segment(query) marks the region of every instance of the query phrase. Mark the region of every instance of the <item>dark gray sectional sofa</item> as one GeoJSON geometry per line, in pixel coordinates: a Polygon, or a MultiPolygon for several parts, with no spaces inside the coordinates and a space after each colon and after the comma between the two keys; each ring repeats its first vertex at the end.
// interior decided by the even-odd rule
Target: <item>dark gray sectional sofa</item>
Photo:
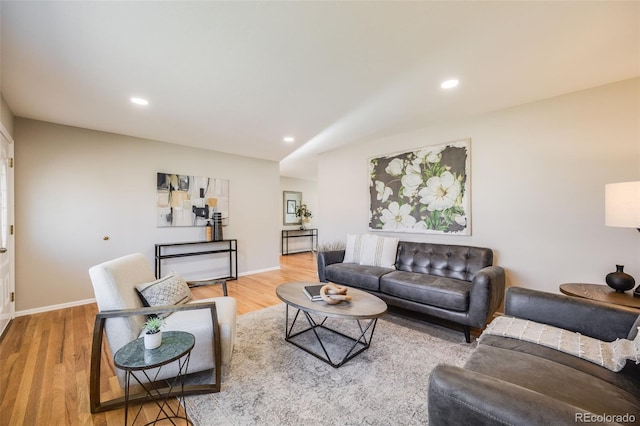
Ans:
{"type": "Polygon", "coordinates": [[[375,266],[361,265],[357,263],[343,263],[345,250],[321,252],[318,255],[318,274],[321,282],[331,282],[365,290],[383,299],[388,305],[453,322],[463,326],[466,341],[470,343],[470,327],[483,328],[502,302],[505,288],[505,274],[503,268],[493,265],[493,250],[486,248],[467,246],[409,242],[399,241],[394,269],[375,266]]]}
{"type": "MultiPolygon", "coordinates": [[[[483,338],[463,368],[446,365],[438,365],[431,374],[428,395],[429,424],[437,426],[470,424],[477,425],[553,425],[600,424],[640,424],[640,366],[629,360],[621,371],[615,372],[581,358],[540,345],[502,336],[489,335],[483,338]]],[[[633,339],[632,331],[640,325],[639,314],[631,309],[560,295],[513,287],[508,289],[505,304],[505,314],[515,317],[550,325],[608,342],[618,339],[633,339]]]]}

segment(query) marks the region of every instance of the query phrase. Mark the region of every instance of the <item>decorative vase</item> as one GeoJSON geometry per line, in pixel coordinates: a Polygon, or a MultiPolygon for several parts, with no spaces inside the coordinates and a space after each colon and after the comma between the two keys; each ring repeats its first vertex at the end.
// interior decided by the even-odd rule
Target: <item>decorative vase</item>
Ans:
{"type": "Polygon", "coordinates": [[[144,337],[144,341],[145,349],[154,349],[160,346],[162,341],[162,333],[160,330],[159,332],[152,334],[145,334],[144,337]]]}
{"type": "Polygon", "coordinates": [[[213,231],[212,240],[215,241],[222,241],[223,239],[222,222],[221,212],[216,212],[213,216],[213,231]]]}
{"type": "Polygon", "coordinates": [[[633,277],[623,271],[624,265],[616,265],[616,271],[608,274],[607,275],[605,280],[608,286],[612,288],[617,292],[624,292],[633,288],[635,284],[635,281],[633,277]]]}

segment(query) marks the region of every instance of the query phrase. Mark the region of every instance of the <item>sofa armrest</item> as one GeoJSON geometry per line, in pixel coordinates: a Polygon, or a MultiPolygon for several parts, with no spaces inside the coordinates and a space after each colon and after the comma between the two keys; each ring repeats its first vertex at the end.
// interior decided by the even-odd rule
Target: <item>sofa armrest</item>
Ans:
{"type": "Polygon", "coordinates": [[[515,287],[510,287],[507,291],[505,306],[505,314],[554,326],[586,335],[604,341],[612,341],[618,338],[626,338],[634,322],[638,317],[638,312],[619,306],[601,303],[585,299],[515,287]]]}
{"type": "Polygon", "coordinates": [[[503,268],[499,266],[490,266],[482,269],[475,274],[472,283],[469,299],[469,325],[480,328],[484,327],[491,316],[498,309],[504,298],[505,286],[505,272],[503,268]]]}
{"type": "Polygon", "coordinates": [[[318,253],[317,260],[317,266],[319,281],[322,282],[327,282],[325,271],[326,266],[336,263],[340,263],[344,260],[345,250],[337,250],[335,251],[322,251],[318,253]]]}
{"type": "Polygon", "coordinates": [[[586,414],[588,412],[545,395],[508,382],[458,367],[441,364],[434,369],[429,378],[428,401],[429,424],[433,426],[470,424],[477,425],[546,425],[575,424],[580,413],[586,414]]]}

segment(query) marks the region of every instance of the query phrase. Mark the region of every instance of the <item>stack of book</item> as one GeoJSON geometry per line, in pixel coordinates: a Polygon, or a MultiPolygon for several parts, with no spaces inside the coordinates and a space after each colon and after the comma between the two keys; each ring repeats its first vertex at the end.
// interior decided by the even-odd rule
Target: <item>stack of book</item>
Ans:
{"type": "Polygon", "coordinates": [[[303,291],[308,298],[312,301],[321,301],[323,300],[321,296],[320,295],[320,290],[324,285],[323,284],[319,285],[316,285],[304,286],[303,291]]]}

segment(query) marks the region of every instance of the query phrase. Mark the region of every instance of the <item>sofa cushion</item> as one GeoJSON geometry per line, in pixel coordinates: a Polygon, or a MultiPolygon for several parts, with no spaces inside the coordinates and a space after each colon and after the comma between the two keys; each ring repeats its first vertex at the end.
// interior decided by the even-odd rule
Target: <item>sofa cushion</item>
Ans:
{"type": "Polygon", "coordinates": [[[458,311],[467,311],[469,307],[469,296],[471,284],[467,281],[411,272],[399,271],[393,271],[381,277],[380,282],[380,292],[401,298],[421,303],[446,309],[458,311]]]}
{"type": "Polygon", "coordinates": [[[396,269],[409,272],[415,272],[468,281],[472,281],[475,273],[485,267],[493,265],[493,253],[491,249],[478,247],[437,244],[430,244],[411,242],[399,242],[396,269]]]}
{"type": "Polygon", "coordinates": [[[339,284],[346,285],[362,289],[376,292],[380,291],[380,277],[385,274],[394,270],[377,266],[366,266],[353,263],[335,263],[327,266],[325,270],[325,278],[329,281],[339,284]]]}
{"type": "Polygon", "coordinates": [[[637,380],[640,376],[640,366],[631,361],[627,361],[626,366],[619,372],[614,372],[593,363],[566,353],[533,343],[505,337],[498,336],[486,335],[479,345],[490,346],[507,350],[520,352],[546,359],[593,376],[599,379],[621,388],[640,399],[640,381],[637,380]]]}
{"type": "Polygon", "coordinates": [[[640,412],[640,399],[635,395],[612,384],[584,372],[545,358],[521,352],[480,344],[473,355],[465,365],[465,369],[473,371],[523,387],[593,413],[612,413],[619,414],[640,412]]]}

